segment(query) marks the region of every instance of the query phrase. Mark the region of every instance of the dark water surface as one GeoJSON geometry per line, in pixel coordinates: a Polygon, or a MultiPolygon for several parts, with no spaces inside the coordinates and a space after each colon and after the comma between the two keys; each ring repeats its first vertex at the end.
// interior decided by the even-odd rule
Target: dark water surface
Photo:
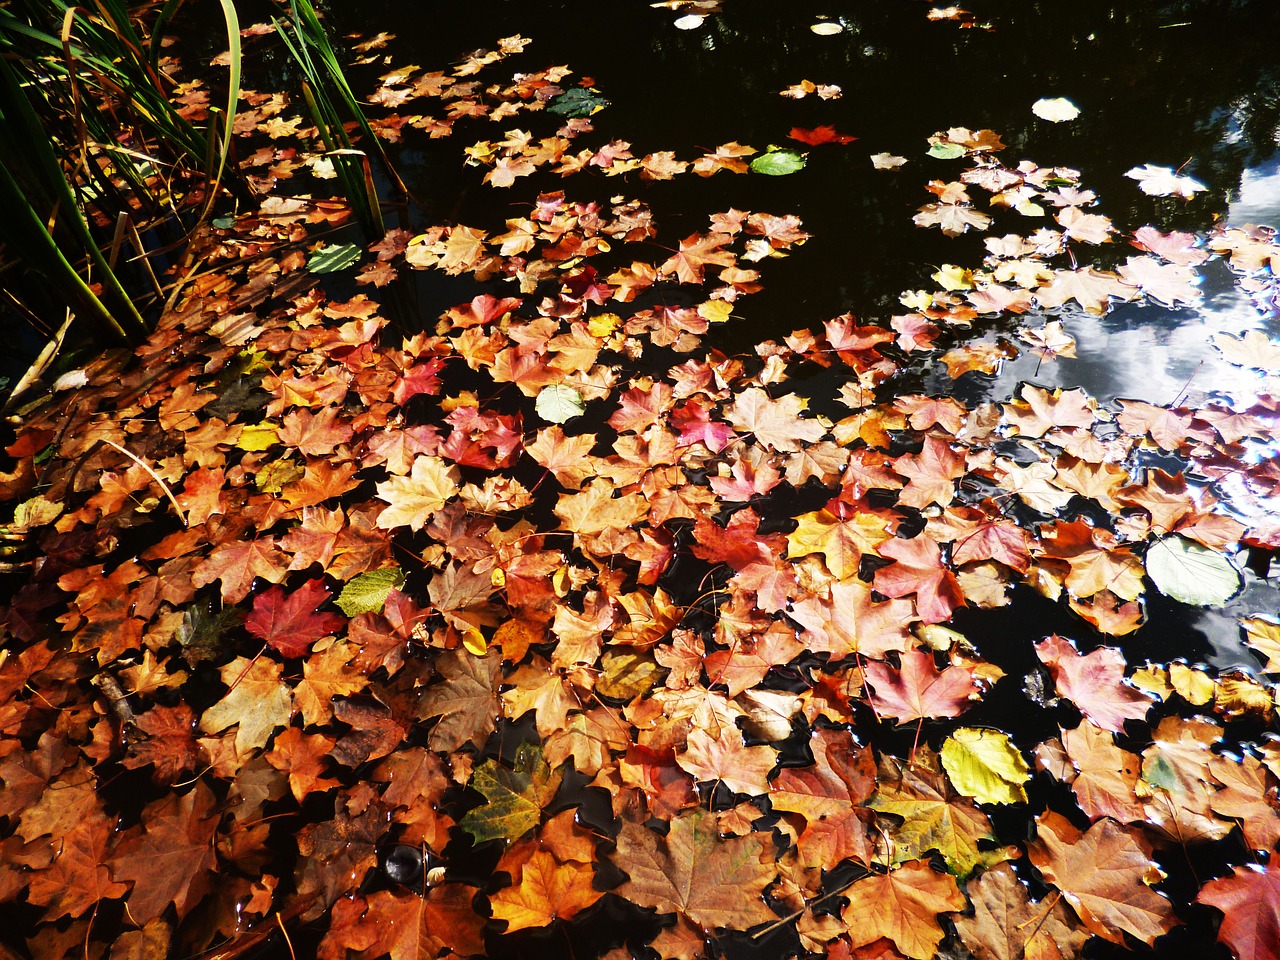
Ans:
{"type": "MultiPolygon", "coordinates": [[[[666,183],[537,174],[504,191],[481,185],[482,169],[460,167],[461,147],[496,135],[493,123],[461,121],[451,138],[433,142],[409,130],[397,164],[430,216],[490,228],[519,213],[512,205],[542,189],[562,189],[574,200],[619,193],[648,201],[660,225],[678,235],[705,227],[706,215],[729,207],[799,215],[813,238],[788,261],[767,263],[766,291],[743,302],[719,345],[738,351],[851,310],[869,320],[903,312],[897,300],[903,290],[935,287],[928,277],[942,262],[976,266],[983,252],[979,235],[952,239],[913,226],[911,216],[929,197],[926,182],[957,177],[965,162],[927,158],[927,137],[951,126],[994,129],[1008,145],[1000,159],[1074,167],[1102,200],[1096,208],[1123,229],[1151,223],[1163,229],[1203,230],[1219,220],[1280,221],[1277,126],[1280,115],[1280,4],[1272,2],[1120,3],[977,0],[968,7],[991,31],[925,18],[930,5],[912,0],[853,3],[727,1],[696,30],[675,28],[678,11],[652,8],[642,0],[536,2],[508,0],[413,4],[376,0],[331,6],[332,20],[346,30],[395,32],[388,59],[435,70],[513,33],[533,40],[523,53],[492,69],[496,83],[519,71],[566,63],[578,78],[590,76],[612,105],[595,117],[596,140],[626,139],[637,156],[665,148],[686,159],[722,143],[786,144],[789,129],[829,124],[860,139],[851,145],[814,147],[802,174],[784,178],[683,176],[666,183]],[[1210,187],[1191,201],[1145,197],[1124,172],[1145,162],[1178,168],[1210,187]],[[1054,125],[1031,114],[1034,100],[1062,95],[1082,110],[1077,121],[1054,125]],[[804,79],[843,87],[841,100],[786,100],[777,92],[804,79]],[[868,157],[883,151],[910,159],[897,171],[874,171],[868,157]],[[843,33],[819,37],[808,28],[821,18],[840,22],[843,33]]],[[[1075,332],[1083,350],[1060,380],[1084,386],[1102,399],[1121,395],[1169,403],[1201,358],[1207,330],[1256,324],[1246,300],[1231,297],[1229,288],[1196,311],[1122,309],[1075,332]]],[[[555,118],[523,115],[502,126],[548,134],[555,118]]],[[[1044,221],[1011,214],[989,234],[1031,231],[1044,221]]],[[[1122,261],[1132,250],[1118,243],[1110,255],[1122,261]]],[[[369,66],[369,87],[385,66],[369,66]]],[[[1203,390],[1219,386],[1202,372],[1203,390]]]]}

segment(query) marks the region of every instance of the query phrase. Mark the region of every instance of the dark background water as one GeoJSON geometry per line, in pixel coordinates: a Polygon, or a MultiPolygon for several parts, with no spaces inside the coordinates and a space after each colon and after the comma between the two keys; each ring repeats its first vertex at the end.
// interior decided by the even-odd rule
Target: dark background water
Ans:
{"type": "MultiPolygon", "coordinates": [[[[927,136],[951,126],[996,129],[1008,146],[1001,159],[1078,168],[1116,223],[1200,229],[1225,216],[1245,172],[1274,158],[1280,103],[1280,4],[1265,2],[1126,3],[977,0],[968,7],[991,31],[926,20],[926,3],[769,3],[729,0],[696,30],[675,29],[676,12],[652,8],[642,0],[536,2],[505,0],[416,4],[377,0],[331,6],[332,21],[344,30],[394,32],[390,60],[435,69],[517,32],[533,41],[524,52],[481,75],[504,81],[515,71],[567,63],[577,78],[591,76],[612,105],[595,118],[598,142],[627,139],[636,155],[667,148],[685,159],[733,139],[759,148],[786,141],[789,128],[829,124],[860,139],[849,146],[817,146],[802,174],[784,178],[683,176],[662,184],[579,175],[567,180],[548,174],[522,180],[513,191],[480,187],[481,170],[460,168],[460,145],[494,136],[494,124],[461,122],[451,141],[408,140],[397,161],[430,215],[484,227],[501,225],[517,197],[536,188],[564,189],[571,198],[591,193],[641,195],[673,237],[704,227],[706,214],[730,207],[798,214],[814,237],[792,262],[769,262],[766,292],[745,302],[730,336],[741,349],[852,309],[861,315],[894,313],[901,290],[932,285],[926,277],[942,262],[975,264],[982,252],[980,237],[949,239],[910,223],[916,207],[932,199],[922,188],[930,179],[954,179],[966,163],[927,158],[927,136]],[[1145,197],[1123,173],[1144,163],[1181,167],[1211,188],[1189,203],[1145,197]],[[1036,118],[1029,109],[1036,98],[1066,96],[1082,109],[1077,121],[1056,125],[1036,118]],[[777,91],[802,79],[841,85],[845,95],[839,100],[785,99],[777,91]],[[911,160],[898,171],[875,171],[867,156],[885,150],[911,160]],[[821,17],[835,19],[846,28],[839,36],[816,36],[808,28],[821,17]]],[[[501,129],[552,127],[555,118],[521,115],[501,129]]],[[[1028,231],[1041,223],[1013,214],[992,229],[1028,231]]]]}

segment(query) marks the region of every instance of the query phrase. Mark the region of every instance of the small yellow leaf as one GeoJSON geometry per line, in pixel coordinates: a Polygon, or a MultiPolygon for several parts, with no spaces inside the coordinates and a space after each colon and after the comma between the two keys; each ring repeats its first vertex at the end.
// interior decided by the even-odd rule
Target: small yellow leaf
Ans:
{"type": "Polygon", "coordinates": [[[464,648],[475,656],[484,656],[487,651],[487,643],[482,633],[476,627],[471,627],[462,634],[462,643],[464,648]]]}
{"type": "Polygon", "coordinates": [[[1182,663],[1171,663],[1169,669],[1169,679],[1174,690],[1191,704],[1198,706],[1211,702],[1215,698],[1216,686],[1215,681],[1202,671],[1195,670],[1182,663]]]}
{"type": "Polygon", "coordinates": [[[523,659],[532,644],[541,643],[545,638],[544,632],[532,624],[514,618],[499,625],[492,638],[492,643],[501,649],[505,661],[517,663],[523,659]]]}
{"type": "Polygon", "coordinates": [[[1129,679],[1134,686],[1160,700],[1165,700],[1173,691],[1167,670],[1163,667],[1158,665],[1151,665],[1138,669],[1129,679]]]}
{"type": "Polygon", "coordinates": [[[622,321],[619,315],[611,313],[604,313],[590,318],[587,325],[589,334],[596,337],[608,337],[618,328],[622,321]]]}
{"type": "Polygon", "coordinates": [[[950,291],[974,289],[973,270],[952,264],[944,264],[939,270],[932,274],[932,278],[947,290],[950,291]]]}
{"type": "Polygon", "coordinates": [[[1229,719],[1251,716],[1268,722],[1274,713],[1275,699],[1270,690],[1253,680],[1238,673],[1233,673],[1219,678],[1215,707],[1217,712],[1229,719]]]}
{"type": "Polygon", "coordinates": [[[1245,644],[1266,656],[1269,660],[1262,670],[1267,673],[1280,673],[1280,625],[1260,618],[1251,618],[1240,621],[1247,634],[1245,644]]]}
{"type": "Polygon", "coordinates": [[[972,797],[982,803],[1004,803],[1027,802],[1027,797],[1023,785],[1030,777],[1029,769],[1020,752],[1011,743],[1007,734],[992,729],[960,728],[943,745],[941,755],[943,765],[956,790],[963,795],[972,797]]]}
{"type": "Polygon", "coordinates": [[[700,304],[697,309],[697,313],[709,322],[714,323],[726,322],[730,317],[732,312],[732,304],[722,300],[712,300],[700,304]]]}
{"type": "Polygon", "coordinates": [[[505,587],[506,583],[506,578],[505,571],[501,568],[494,568],[491,572],[490,576],[491,584],[495,589],[501,589],[505,587]]]}
{"type": "Polygon", "coordinates": [[[267,422],[254,425],[248,425],[243,428],[236,445],[240,449],[251,452],[264,451],[277,444],[279,435],[277,427],[267,422]]]}
{"type": "Polygon", "coordinates": [[[37,496],[20,503],[15,511],[14,520],[11,526],[14,533],[24,533],[33,528],[47,524],[58,517],[63,511],[62,504],[46,499],[42,496],[37,496]]]}

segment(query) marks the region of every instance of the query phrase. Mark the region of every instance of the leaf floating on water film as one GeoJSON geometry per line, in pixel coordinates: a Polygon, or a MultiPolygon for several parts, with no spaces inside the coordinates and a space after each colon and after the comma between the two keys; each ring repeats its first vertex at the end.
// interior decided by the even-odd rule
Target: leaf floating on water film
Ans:
{"type": "Polygon", "coordinates": [[[1020,752],[1011,743],[1007,734],[993,729],[967,728],[962,727],[946,740],[941,751],[942,763],[956,790],[963,795],[973,797],[981,803],[1007,803],[1026,802],[1027,798],[1023,785],[1030,777],[1029,769],[1020,752]]]}
{"type": "Polygon", "coordinates": [[[1280,673],[1280,625],[1260,618],[1248,618],[1240,621],[1246,632],[1246,645],[1267,657],[1268,661],[1262,669],[1267,673],[1280,673]]]}
{"type": "Polygon", "coordinates": [[[549,767],[538,744],[525,743],[518,748],[512,768],[494,760],[487,760],[476,768],[470,786],[485,796],[488,802],[468,812],[459,823],[477,843],[500,838],[517,840],[540,822],[542,811],[554,796],[560,785],[561,774],[549,767]]]}
{"type": "Polygon", "coordinates": [[[750,164],[750,170],[754,173],[772,176],[780,176],[792,174],[802,169],[805,165],[805,154],[787,149],[772,148],[752,160],[750,164]]]}
{"type": "Polygon", "coordinates": [[[311,645],[323,635],[337,631],[346,624],[346,618],[333,611],[320,612],[318,608],[329,599],[329,592],[324,588],[322,579],[307,580],[299,589],[288,593],[280,586],[274,586],[256,596],[251,613],[245,622],[245,628],[252,635],[262,640],[286,657],[300,657],[309,652],[311,645]]]}
{"type": "Polygon", "coordinates": [[[891,154],[887,152],[881,152],[870,156],[874,169],[880,170],[889,169],[896,169],[908,162],[907,158],[891,154]]]}
{"type": "Polygon", "coordinates": [[[1101,728],[1116,733],[1123,733],[1125,720],[1142,720],[1153,703],[1148,695],[1124,683],[1125,661],[1120,649],[1103,646],[1082,657],[1069,641],[1055,634],[1035,645],[1037,656],[1051,671],[1058,694],[1072,701],[1084,715],[1101,728]]]}
{"type": "Polygon", "coordinates": [[[1280,910],[1280,871],[1252,865],[1235,866],[1233,874],[1206,883],[1195,901],[1208,904],[1223,912],[1224,918],[1218,933],[1219,941],[1229,945],[1240,960],[1264,960],[1274,956],[1280,910]]]}
{"type": "Polygon", "coordinates": [[[1032,112],[1042,119],[1057,123],[1073,120],[1080,114],[1080,109],[1068,99],[1059,97],[1060,98],[1043,98],[1036,101],[1032,106],[1032,112]]]}
{"type": "Polygon", "coordinates": [[[519,881],[489,896],[495,919],[507,921],[506,933],[524,929],[548,926],[557,919],[568,921],[597,901],[604,893],[593,888],[594,869],[591,865],[574,861],[560,864],[551,853],[539,849],[522,866],[519,881]]]}
{"type": "Polygon", "coordinates": [[[641,825],[623,821],[618,838],[615,861],[631,878],[615,893],[642,906],[654,907],[661,913],[677,912],[705,928],[723,927],[742,930],[777,918],[761,899],[765,888],[778,872],[768,853],[769,841],[760,832],[739,838],[721,838],[714,814],[699,809],[673,818],[665,838],[641,825]]]}
{"type": "Polygon", "coordinates": [[[585,404],[579,391],[563,384],[548,384],[539,392],[535,406],[537,413],[547,421],[560,424],[582,414],[585,410],[585,404]]]}
{"type": "Polygon", "coordinates": [[[956,912],[965,908],[965,898],[950,875],[936,871],[926,861],[912,861],[888,873],[872,875],[856,882],[848,892],[849,903],[842,912],[842,919],[849,928],[851,940],[856,946],[864,946],[881,938],[890,939],[901,953],[912,960],[927,960],[933,956],[945,934],[938,920],[938,914],[956,912]]]}
{"type": "Polygon", "coordinates": [[[1205,185],[1190,177],[1178,175],[1172,168],[1148,164],[1133,168],[1126,172],[1125,176],[1137,180],[1142,191],[1150,196],[1177,196],[1187,199],[1192,198],[1195,193],[1207,190],[1205,185]]]}
{"type": "Polygon", "coordinates": [[[931,146],[927,152],[929,156],[939,159],[955,159],[964,156],[966,152],[964,148],[958,144],[952,143],[938,143],[931,146]]]}
{"type": "Polygon", "coordinates": [[[1237,593],[1242,585],[1241,573],[1227,556],[1180,536],[1169,536],[1154,543],[1147,552],[1146,567],[1148,575],[1164,595],[1184,603],[1199,606],[1214,606],[1223,604],[1237,593]]]}

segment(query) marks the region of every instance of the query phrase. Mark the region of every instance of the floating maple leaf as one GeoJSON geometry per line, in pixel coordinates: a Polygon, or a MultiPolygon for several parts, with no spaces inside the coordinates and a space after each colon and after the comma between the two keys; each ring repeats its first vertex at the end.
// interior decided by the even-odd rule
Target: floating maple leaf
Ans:
{"type": "Polygon", "coordinates": [[[245,623],[246,630],[263,641],[286,657],[297,657],[305,655],[317,639],[341,628],[346,622],[346,617],[335,611],[318,612],[317,608],[329,600],[329,594],[320,579],[312,579],[288,594],[281,586],[274,586],[255,597],[252,611],[245,623]]]}
{"type": "Polygon", "coordinates": [[[1196,193],[1207,190],[1206,186],[1193,178],[1177,174],[1173,169],[1147,163],[1139,167],[1132,168],[1124,175],[1138,181],[1139,188],[1146,194],[1154,196],[1177,196],[1190,200],[1196,193]]]}
{"type": "Polygon", "coordinates": [[[1161,875],[1150,857],[1150,849],[1139,833],[1103,818],[1083,833],[1058,814],[1050,812],[1038,817],[1038,843],[1029,847],[1030,858],[1047,880],[1058,887],[1089,931],[1115,943],[1123,943],[1125,932],[1148,944],[1177,924],[1168,900],[1149,888],[1148,884],[1161,875]]]}
{"type": "Polygon", "coordinates": [[[490,896],[494,919],[507,921],[507,932],[534,927],[546,926],[558,919],[568,921],[600,899],[603,893],[593,888],[594,869],[588,864],[576,862],[560,863],[550,852],[538,850],[520,868],[520,875],[512,885],[490,896]]]}
{"type": "Polygon", "coordinates": [[[517,839],[535,827],[541,820],[542,812],[558,790],[562,776],[561,771],[552,771],[543,756],[542,750],[538,745],[525,743],[518,747],[513,765],[508,767],[494,760],[487,760],[476,769],[471,786],[486,797],[487,803],[468,812],[461,821],[461,826],[468,831],[476,842],[500,838],[517,839]]]}
{"type": "Polygon", "coordinates": [[[789,394],[777,400],[771,399],[763,389],[751,387],[738,394],[728,414],[731,423],[744,433],[752,433],[762,445],[771,450],[794,452],[804,443],[812,443],[820,439],[826,432],[823,424],[818,420],[801,418],[799,414],[807,408],[807,400],[794,394],[789,394]]]}
{"type": "Polygon", "coordinates": [[[962,940],[979,960],[1011,960],[1016,957],[1076,956],[1088,936],[1061,902],[1035,902],[1030,899],[1027,889],[1009,864],[999,864],[968,885],[968,892],[974,907],[974,916],[957,916],[955,923],[962,940]]]}
{"type": "Polygon", "coordinates": [[[1153,703],[1148,695],[1124,682],[1125,661],[1121,652],[1114,648],[1102,647],[1082,657],[1070,642],[1054,634],[1036,645],[1037,656],[1050,668],[1059,694],[1074,702],[1083,713],[1102,728],[1117,733],[1123,733],[1125,720],[1144,718],[1153,703]]]}
{"type": "Polygon", "coordinates": [[[901,666],[896,670],[883,662],[869,661],[864,668],[867,683],[874,691],[870,701],[877,714],[891,717],[901,722],[920,719],[958,716],[966,710],[978,690],[970,672],[959,666],[948,666],[945,670],[939,671],[930,652],[910,650],[901,654],[901,666]]]}
{"type": "Polygon", "coordinates": [[[891,539],[878,547],[879,554],[898,562],[875,571],[875,589],[887,597],[898,598],[914,594],[916,598],[916,610],[924,623],[942,623],[950,618],[955,609],[965,604],[963,593],[955,576],[943,563],[939,547],[932,541],[917,537],[912,539],[891,539]]]}
{"type": "Polygon", "coordinates": [[[1275,946],[1280,940],[1280,876],[1272,868],[1252,866],[1235,866],[1232,875],[1211,881],[1204,886],[1196,898],[1197,902],[1208,904],[1222,911],[1224,917],[1218,933],[1218,939],[1232,948],[1238,960],[1264,960],[1275,955],[1275,946]]]}
{"type": "Polygon", "coordinates": [[[624,822],[619,833],[616,863],[629,875],[629,880],[615,892],[637,904],[656,908],[661,913],[677,912],[708,932],[719,927],[742,930],[777,918],[762,900],[764,889],[776,876],[776,867],[768,855],[768,841],[761,833],[739,838],[721,838],[713,815],[705,811],[695,811],[672,818],[666,838],[640,825],[624,822]]]}
{"type": "Polygon", "coordinates": [[[857,882],[846,892],[849,902],[842,912],[842,919],[849,929],[853,946],[863,946],[883,937],[892,941],[903,955],[914,960],[930,960],[944,935],[938,919],[939,914],[959,911],[965,909],[965,900],[951,876],[934,870],[925,862],[913,861],[887,873],[878,873],[857,882]]]}
{"type": "Polygon", "coordinates": [[[439,456],[421,455],[414,459],[412,470],[409,477],[395,477],[377,485],[378,496],[390,505],[379,515],[376,522],[380,528],[389,529],[405,525],[415,530],[419,529],[458,492],[460,476],[456,467],[447,465],[439,456]]]}
{"type": "Polygon", "coordinates": [[[887,757],[881,757],[877,791],[866,805],[881,813],[901,818],[902,822],[892,828],[896,859],[901,862],[927,858],[933,850],[940,854],[951,872],[963,879],[980,867],[989,867],[1012,856],[1015,848],[989,848],[989,842],[995,840],[991,822],[970,798],[959,796],[949,783],[941,768],[938,756],[926,747],[921,747],[910,765],[900,765],[887,757]]]}
{"type": "Polygon", "coordinates": [[[945,235],[953,237],[961,236],[971,228],[979,232],[987,229],[991,221],[990,216],[966,204],[950,203],[933,203],[921,207],[913,219],[918,226],[925,227],[938,226],[945,235]]]}

